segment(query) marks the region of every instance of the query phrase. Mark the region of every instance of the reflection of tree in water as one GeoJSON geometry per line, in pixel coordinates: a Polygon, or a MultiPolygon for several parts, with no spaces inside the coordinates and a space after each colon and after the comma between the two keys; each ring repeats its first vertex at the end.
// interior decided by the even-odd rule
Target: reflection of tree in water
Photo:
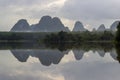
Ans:
{"type": "Polygon", "coordinates": [[[47,43],[45,44],[46,48],[55,49],[57,49],[61,51],[65,51],[72,48],[73,44],[66,43],[62,42],[64,43],[47,43]]]}
{"type": "Polygon", "coordinates": [[[116,47],[117,59],[119,62],[120,64],[120,44],[116,44],[115,47],[116,47]]]}
{"type": "Polygon", "coordinates": [[[114,44],[107,42],[109,43],[102,43],[98,42],[100,43],[92,42],[87,42],[77,43],[77,44],[73,42],[68,43],[70,42],[65,42],[63,43],[45,43],[45,46],[48,48],[53,49],[57,49],[61,51],[63,51],[73,49],[78,49],[79,51],[79,49],[87,51],[94,50],[92,51],[97,50],[101,50],[105,52],[107,52],[111,50],[114,46],[114,44]]]}
{"type": "Polygon", "coordinates": [[[62,45],[58,44],[60,45],[56,44],[57,45],[54,44],[50,46],[50,44],[47,49],[40,49],[42,50],[37,49],[21,50],[11,50],[12,54],[21,62],[26,62],[29,57],[30,56],[38,58],[42,65],[49,66],[52,64],[56,64],[60,63],[61,60],[64,56],[65,55],[69,53],[70,49],[72,49],[74,54],[75,59],[77,60],[81,60],[83,57],[85,53],[86,52],[90,51],[94,51],[98,53],[101,57],[104,57],[106,53],[110,53],[110,55],[114,60],[118,60],[120,63],[120,49],[119,45],[114,46],[116,47],[116,51],[113,44],[107,44],[109,43],[103,44],[105,43],[101,44],[103,43],[94,44],[96,43],[92,44],[93,43],[89,44],[91,43],[87,44],[79,44],[79,47],[78,44],[66,44],[63,45],[61,44],[62,45]],[[54,48],[56,49],[53,49],[54,48]]]}

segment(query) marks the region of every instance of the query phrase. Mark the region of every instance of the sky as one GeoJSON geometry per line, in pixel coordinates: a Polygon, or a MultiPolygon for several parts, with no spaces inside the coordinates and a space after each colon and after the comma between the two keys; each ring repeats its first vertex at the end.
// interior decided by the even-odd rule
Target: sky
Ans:
{"type": "Polygon", "coordinates": [[[26,20],[30,23],[28,24],[34,24],[38,23],[42,16],[48,15],[54,17],[59,17],[65,26],[67,26],[71,29],[73,28],[76,21],[78,21],[82,22],[86,29],[92,30],[94,28],[98,28],[101,24],[105,24],[105,25],[108,29],[112,23],[118,20],[120,20],[120,0],[0,0],[0,31],[9,31],[14,25],[18,20],[23,19],[28,19],[26,20]]]}

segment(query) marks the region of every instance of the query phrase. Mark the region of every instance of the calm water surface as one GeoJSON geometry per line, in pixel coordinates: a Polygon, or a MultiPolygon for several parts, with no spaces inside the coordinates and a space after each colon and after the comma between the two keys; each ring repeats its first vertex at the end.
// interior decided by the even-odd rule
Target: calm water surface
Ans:
{"type": "Polygon", "coordinates": [[[61,51],[58,49],[47,48],[31,49],[19,49],[9,49],[11,50],[2,48],[0,51],[0,80],[119,80],[120,78],[120,71],[119,56],[118,49],[117,51],[114,47],[110,48],[107,49],[98,47],[98,48],[87,49],[75,48],[69,49],[62,51],[61,51]]]}

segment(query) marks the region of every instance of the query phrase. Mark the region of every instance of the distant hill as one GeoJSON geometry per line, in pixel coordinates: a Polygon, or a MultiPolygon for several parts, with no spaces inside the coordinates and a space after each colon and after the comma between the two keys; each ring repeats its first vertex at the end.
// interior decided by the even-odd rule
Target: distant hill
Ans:
{"type": "Polygon", "coordinates": [[[62,24],[61,20],[57,17],[52,18],[49,16],[43,16],[39,22],[40,23],[36,24],[29,26],[29,25],[26,20],[22,19],[17,22],[13,27],[11,30],[11,31],[16,32],[21,32],[22,30],[22,32],[26,31],[35,32],[54,32],[65,31],[69,31],[68,27],[66,27],[62,24]]]}
{"type": "Polygon", "coordinates": [[[104,25],[105,24],[101,24],[98,28],[97,31],[105,31],[106,29],[104,25]]]}
{"type": "Polygon", "coordinates": [[[93,27],[92,32],[96,32],[96,29],[94,28],[93,27]]]}
{"type": "Polygon", "coordinates": [[[110,27],[111,32],[112,31],[116,31],[117,27],[117,26],[120,21],[115,21],[110,27]]]}
{"type": "Polygon", "coordinates": [[[27,20],[23,19],[20,20],[12,27],[11,32],[23,32],[30,31],[30,28],[28,23],[27,20]]]}
{"type": "Polygon", "coordinates": [[[30,26],[32,27],[32,31],[36,31],[45,32],[52,32],[65,31],[69,31],[69,29],[64,26],[61,21],[58,17],[51,18],[50,16],[43,16],[39,22],[40,23],[33,25],[35,26],[30,26]]]}
{"type": "Polygon", "coordinates": [[[74,26],[73,30],[71,31],[86,31],[86,30],[83,25],[80,21],[77,21],[74,26]]]}
{"type": "MultiPolygon", "coordinates": [[[[69,32],[70,31],[68,27],[64,26],[64,25],[58,17],[53,17],[53,18],[50,16],[43,16],[37,24],[35,24],[29,25],[29,24],[26,19],[21,19],[12,27],[10,31],[13,32],[55,32],[64,31],[69,32]]],[[[107,30],[105,31],[111,31],[115,32],[116,30],[116,28],[118,24],[120,21],[116,21],[109,27],[111,28],[106,29],[108,28],[105,28],[104,24],[102,24],[97,28],[99,29],[95,29],[95,28],[92,30],[93,32],[98,31],[99,32],[107,30]]],[[[85,29],[83,25],[80,21],[76,21],[74,27],[72,31],[74,32],[77,31],[87,31],[87,29],[85,29]]]]}

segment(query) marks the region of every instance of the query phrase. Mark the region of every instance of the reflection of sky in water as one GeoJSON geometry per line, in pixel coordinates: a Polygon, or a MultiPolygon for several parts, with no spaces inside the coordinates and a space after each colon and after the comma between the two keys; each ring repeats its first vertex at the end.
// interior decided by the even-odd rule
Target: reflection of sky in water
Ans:
{"type": "Polygon", "coordinates": [[[5,50],[7,51],[2,50],[1,52],[0,50],[0,66],[1,64],[0,71],[0,80],[119,80],[120,76],[119,77],[120,71],[120,67],[119,63],[112,58],[109,53],[107,53],[103,56],[105,57],[100,57],[100,55],[96,52],[94,53],[91,51],[85,53],[81,60],[76,61],[73,53],[70,50],[69,54],[67,54],[64,56],[59,64],[53,64],[50,66],[43,66],[39,61],[37,58],[33,57],[30,56],[27,61],[22,63],[17,60],[10,52],[10,51],[5,50]]]}

